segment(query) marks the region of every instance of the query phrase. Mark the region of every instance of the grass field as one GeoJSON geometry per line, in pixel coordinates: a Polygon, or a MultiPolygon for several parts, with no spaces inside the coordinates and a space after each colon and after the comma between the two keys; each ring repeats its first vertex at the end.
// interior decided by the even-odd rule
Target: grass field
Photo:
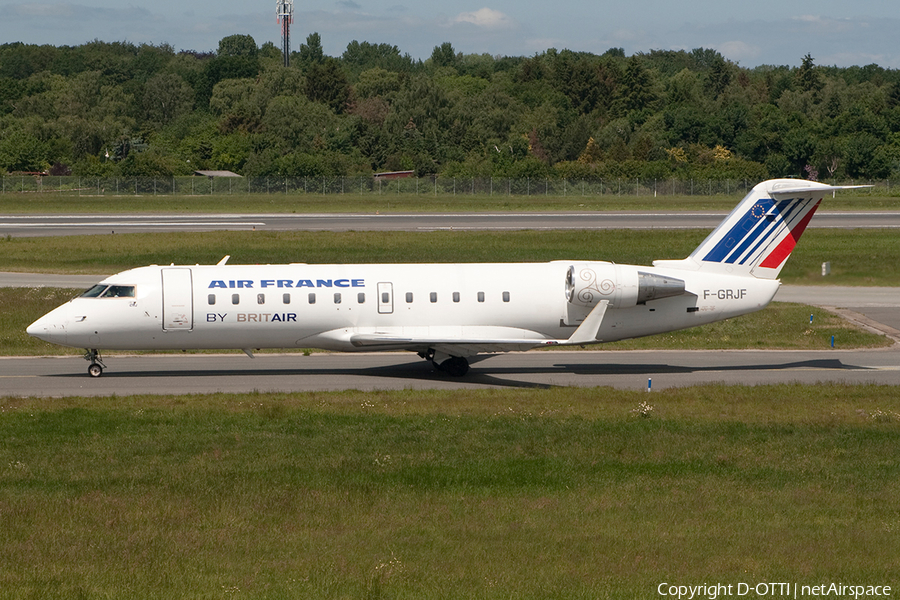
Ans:
{"type": "MultiPolygon", "coordinates": [[[[214,264],[226,255],[232,255],[231,264],[406,262],[509,262],[558,260],[605,260],[627,264],[649,265],[653,259],[686,257],[705,237],[709,230],[650,231],[598,230],[591,231],[439,232],[238,232],[131,234],[37,238],[0,238],[0,270],[27,272],[88,273],[108,274],[146,264],[214,264]]],[[[895,230],[828,230],[807,230],[780,276],[784,283],[808,284],[900,286],[900,248],[895,230]],[[832,276],[821,277],[821,263],[832,262],[832,276]]]]}
{"type": "MultiPolygon", "coordinates": [[[[192,212],[215,213],[265,213],[420,212],[521,210],[528,211],[641,210],[709,210],[730,211],[744,195],[742,190],[728,195],[623,195],[611,194],[582,196],[576,193],[564,196],[542,195],[468,195],[391,193],[377,194],[327,194],[297,193],[172,196],[158,195],[81,196],[57,193],[0,193],[0,214],[81,213],[183,213],[192,212]]],[[[855,192],[842,192],[838,197],[825,200],[822,210],[900,210],[900,196],[880,195],[862,190],[855,192]]]]}
{"type": "Polygon", "coordinates": [[[0,400],[0,598],[535,598],[657,598],[657,585],[781,581],[813,585],[832,582],[869,585],[899,585],[900,396],[890,387],[821,385],[744,388],[708,386],[644,393],[594,389],[190,396],[0,400]]]}
{"type": "MultiPolygon", "coordinates": [[[[649,393],[601,389],[364,392],[0,400],[0,598],[120,599],[221,598],[450,599],[659,598],[657,586],[776,581],[813,585],[833,583],[900,586],[900,396],[893,387],[840,385],[729,387],[711,385],[649,393]]],[[[602,259],[644,264],[655,258],[684,257],[707,233],[697,231],[672,233],[591,232],[493,235],[465,234],[206,234],[0,240],[0,270],[107,273],[149,263],[215,263],[226,253],[239,263],[602,259]]],[[[884,343],[884,338],[857,336],[840,320],[818,309],[777,303],[760,313],[715,325],[609,347],[759,347],[795,342],[805,348],[825,347],[833,334],[841,346],[884,343]]],[[[895,232],[808,231],[783,272],[785,282],[900,286],[900,259],[895,232]],[[818,274],[822,261],[831,260],[835,275],[824,282],[818,274]]],[[[203,211],[247,212],[336,211],[333,199],[299,205],[293,197],[220,201],[196,209],[193,198],[72,200],[0,198],[0,212],[203,211]]],[[[43,354],[53,347],[23,335],[27,323],[70,297],[72,290],[0,290],[0,354],[43,354]]],[[[368,210],[414,210],[421,197],[368,206],[368,210]]],[[[516,198],[505,205],[469,198],[469,210],[523,207],[516,198]]],[[[693,208],[729,210],[737,198],[727,198],[693,208]]],[[[567,210],[555,200],[536,209],[567,210]]]]}

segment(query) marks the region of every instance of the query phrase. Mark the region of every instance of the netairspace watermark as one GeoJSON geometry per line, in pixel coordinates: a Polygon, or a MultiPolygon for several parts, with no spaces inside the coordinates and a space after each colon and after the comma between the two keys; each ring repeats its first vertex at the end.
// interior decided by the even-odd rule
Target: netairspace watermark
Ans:
{"type": "Polygon", "coordinates": [[[717,598],[737,597],[756,598],[762,597],[783,598],[850,598],[857,600],[863,598],[892,597],[892,586],[876,585],[855,585],[831,582],[811,585],[785,582],[765,582],[753,583],[681,585],[664,582],[657,586],[657,595],[678,600],[689,600],[698,599],[717,600],[717,598]]]}

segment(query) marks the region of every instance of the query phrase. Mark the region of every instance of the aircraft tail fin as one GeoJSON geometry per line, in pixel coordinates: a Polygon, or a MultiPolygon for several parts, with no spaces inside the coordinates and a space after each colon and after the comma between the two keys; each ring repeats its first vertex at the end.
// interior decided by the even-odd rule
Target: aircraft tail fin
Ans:
{"type": "Polygon", "coordinates": [[[865,186],[833,186],[811,181],[788,179],[777,179],[763,182],[755,186],[725,219],[686,259],[679,261],[654,261],[654,266],[706,271],[727,274],[751,276],[763,279],[776,279],[826,193],[865,186]]]}

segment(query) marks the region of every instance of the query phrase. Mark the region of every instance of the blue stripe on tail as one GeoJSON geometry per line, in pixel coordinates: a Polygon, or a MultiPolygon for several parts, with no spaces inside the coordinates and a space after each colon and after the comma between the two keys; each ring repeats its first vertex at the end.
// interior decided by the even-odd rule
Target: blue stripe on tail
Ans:
{"type": "Polygon", "coordinates": [[[743,265],[781,233],[785,226],[791,227],[790,220],[804,204],[797,199],[782,200],[777,202],[771,199],[765,198],[757,201],[731,229],[722,238],[703,259],[704,261],[731,264],[738,263],[743,265]]]}
{"type": "Polygon", "coordinates": [[[723,262],[731,254],[732,250],[746,238],[752,236],[755,240],[765,228],[756,228],[760,221],[766,222],[764,217],[775,204],[772,199],[767,198],[758,200],[719,242],[702,260],[710,262],[723,262]]]}

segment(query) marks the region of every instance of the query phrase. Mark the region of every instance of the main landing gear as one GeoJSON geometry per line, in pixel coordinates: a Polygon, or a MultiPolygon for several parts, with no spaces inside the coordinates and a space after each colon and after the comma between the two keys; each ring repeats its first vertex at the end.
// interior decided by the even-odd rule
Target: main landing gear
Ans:
{"type": "Polygon", "coordinates": [[[91,363],[88,369],[89,376],[96,378],[101,376],[105,367],[106,367],[102,360],[100,353],[97,349],[88,349],[83,358],[91,363]]]}
{"type": "Polygon", "coordinates": [[[452,356],[430,349],[426,352],[420,352],[419,355],[423,358],[432,362],[436,369],[445,373],[453,377],[462,377],[466,375],[469,369],[469,362],[465,357],[457,356],[452,356]]]}

